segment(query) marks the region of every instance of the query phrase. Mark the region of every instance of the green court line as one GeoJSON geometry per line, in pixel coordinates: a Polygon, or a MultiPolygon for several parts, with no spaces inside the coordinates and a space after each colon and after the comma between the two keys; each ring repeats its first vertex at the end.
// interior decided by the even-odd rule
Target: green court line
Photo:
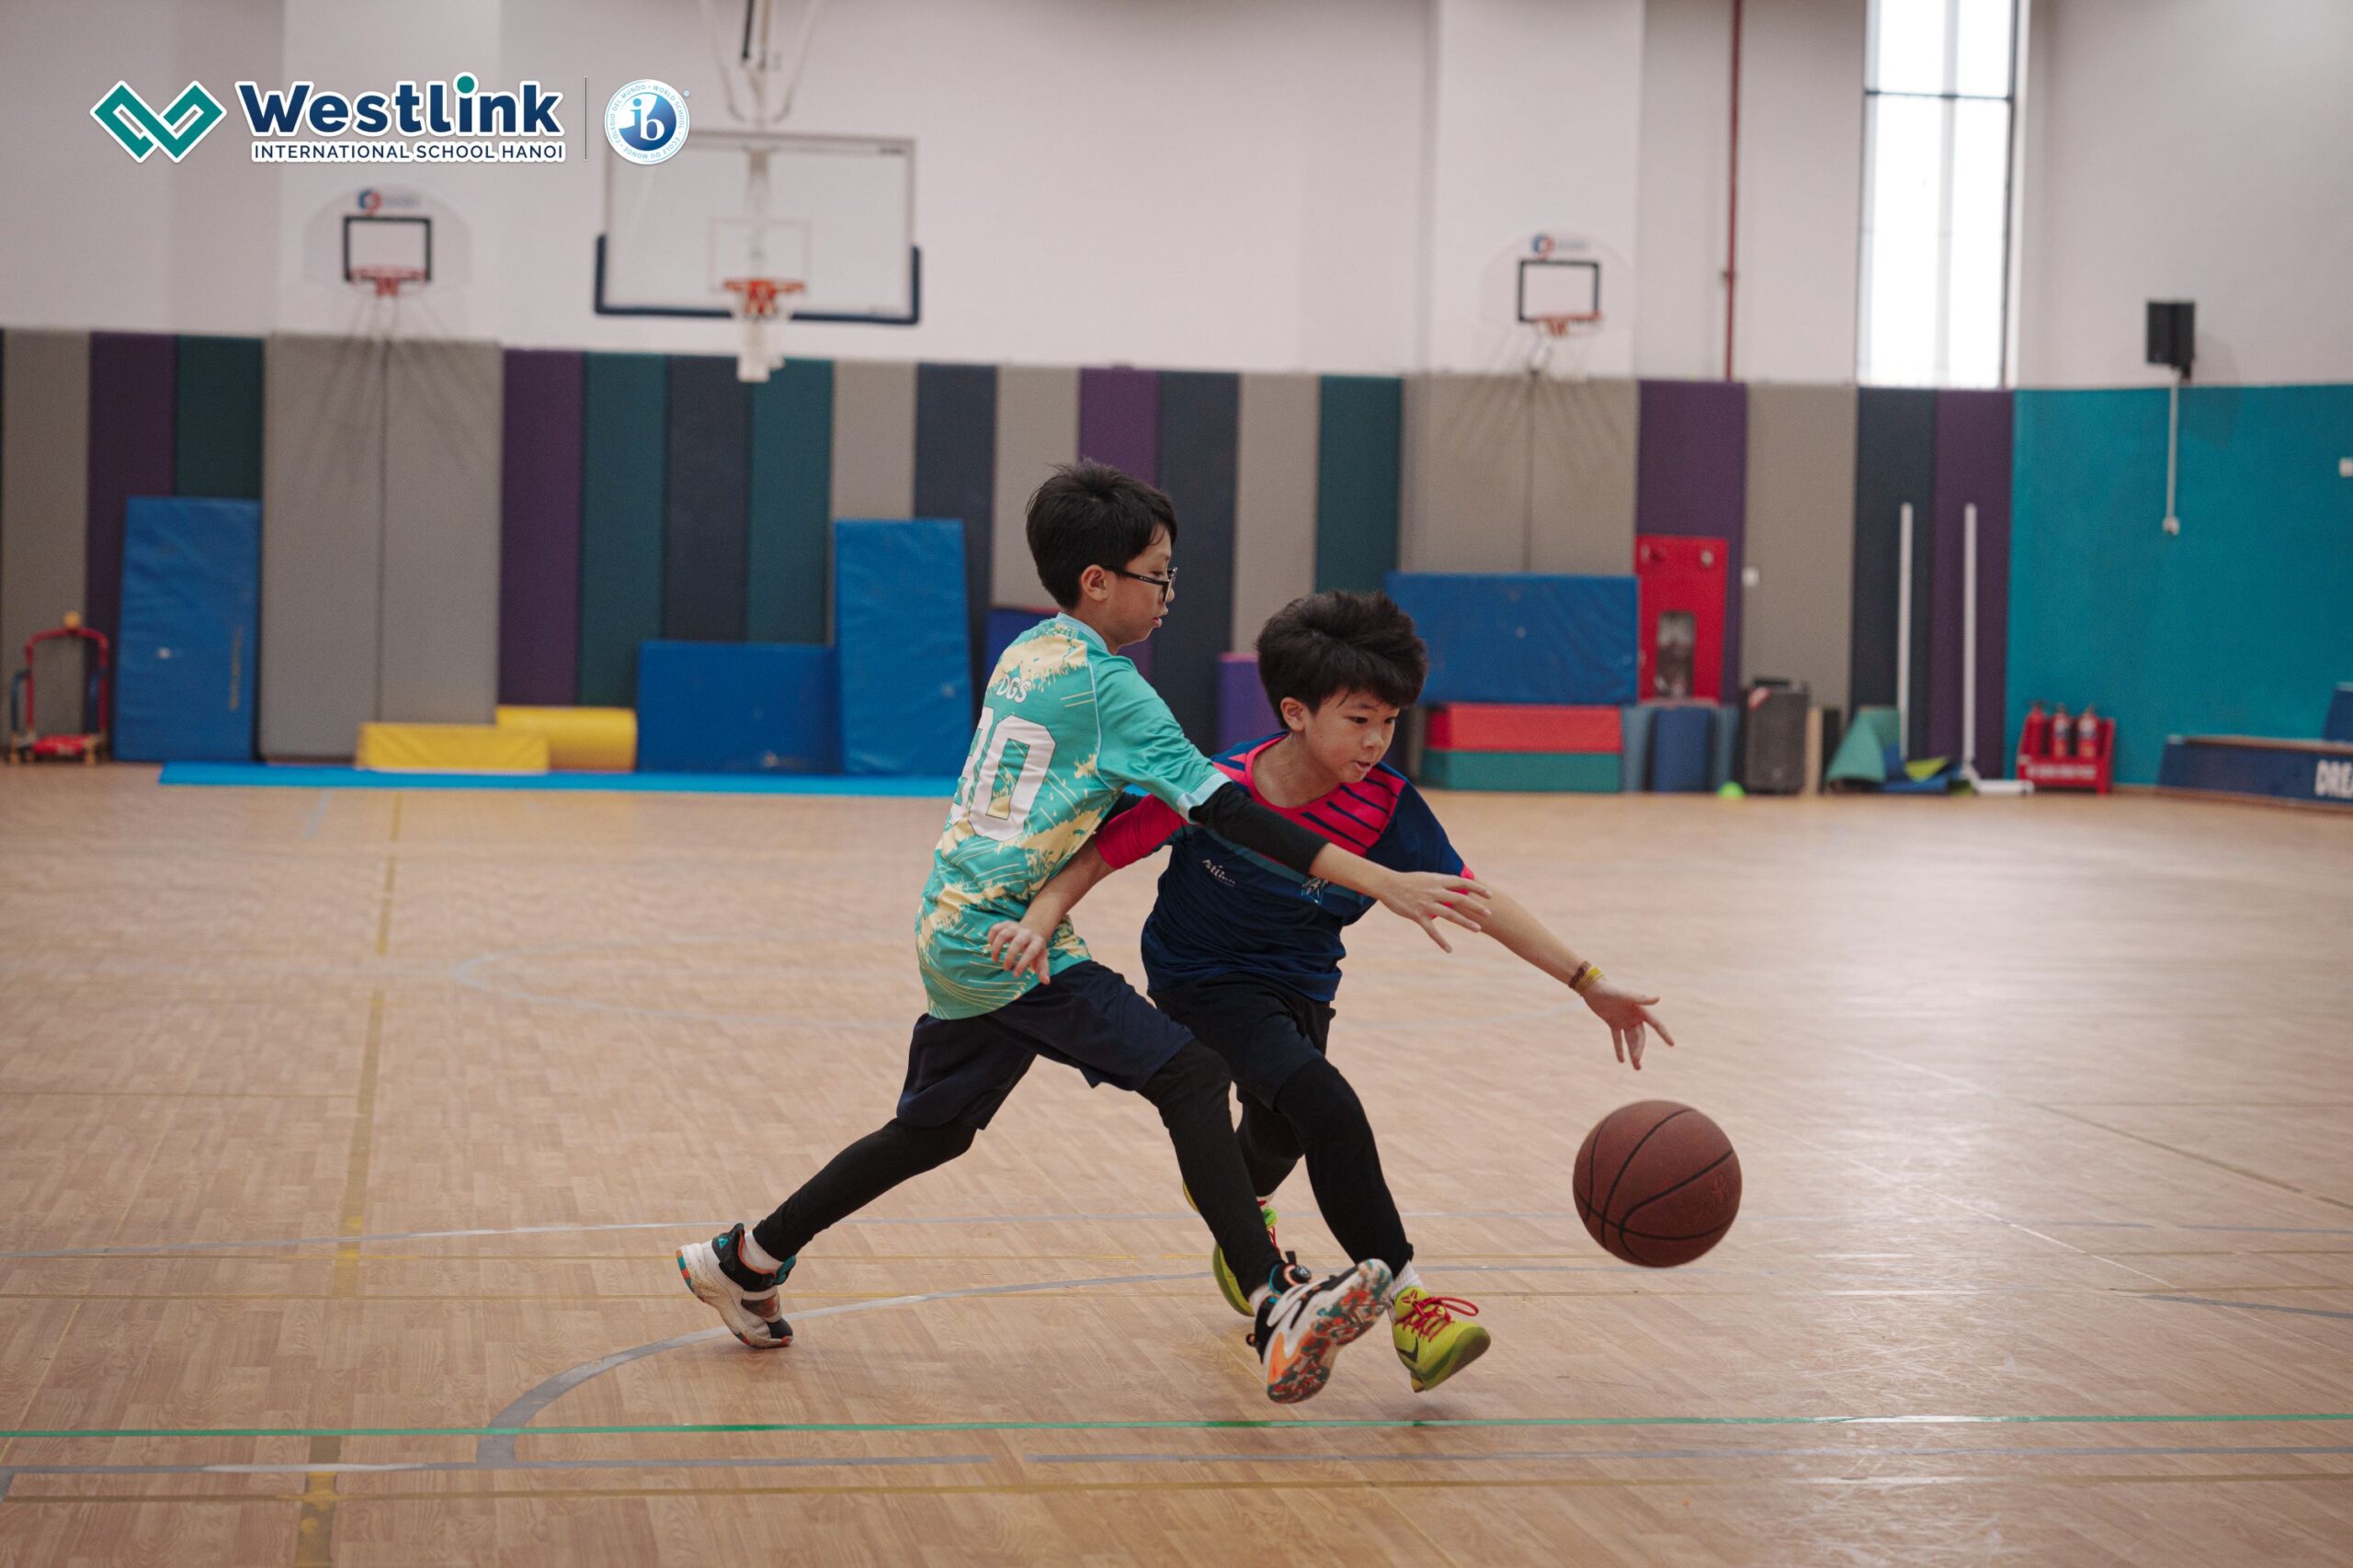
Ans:
{"type": "Polygon", "coordinates": [[[2112,1415],[1639,1416],[1392,1419],[1377,1418],[904,1422],[864,1423],[774,1422],[523,1426],[126,1428],[119,1429],[0,1429],[0,1440],[247,1437],[259,1438],[398,1437],[454,1437],[791,1433],[796,1434],[1273,1430],[1460,1429],[1887,1426],[2228,1424],[2353,1422],[2353,1412],[2341,1413],[2112,1415]]]}

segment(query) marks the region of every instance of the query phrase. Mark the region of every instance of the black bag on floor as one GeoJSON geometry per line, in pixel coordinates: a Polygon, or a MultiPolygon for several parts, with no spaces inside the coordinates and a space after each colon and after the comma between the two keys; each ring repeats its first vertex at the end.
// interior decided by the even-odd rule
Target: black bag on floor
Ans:
{"type": "Polygon", "coordinates": [[[1806,777],[1806,731],[1811,692],[1803,683],[1768,679],[1756,681],[1746,687],[1741,730],[1738,778],[1744,790],[1752,794],[1798,794],[1803,790],[1806,777]]]}

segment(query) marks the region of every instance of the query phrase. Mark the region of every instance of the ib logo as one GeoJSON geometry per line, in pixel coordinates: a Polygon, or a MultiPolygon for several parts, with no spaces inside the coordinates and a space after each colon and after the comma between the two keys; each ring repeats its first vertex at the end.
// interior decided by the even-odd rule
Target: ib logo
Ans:
{"type": "Polygon", "coordinates": [[[139,163],[159,148],[176,164],[223,118],[223,108],[199,83],[192,80],[161,117],[126,83],[120,81],[90,110],[99,124],[139,163]]]}
{"type": "Polygon", "coordinates": [[[688,136],[689,121],[685,96],[659,80],[642,79],[625,85],[610,98],[604,122],[609,144],[623,157],[642,165],[664,162],[681,149],[688,136]]]}

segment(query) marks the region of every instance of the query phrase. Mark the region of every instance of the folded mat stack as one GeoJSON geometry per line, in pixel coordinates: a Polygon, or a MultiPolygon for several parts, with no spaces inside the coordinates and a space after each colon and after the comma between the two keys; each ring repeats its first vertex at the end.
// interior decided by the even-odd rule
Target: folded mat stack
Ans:
{"type": "Polygon", "coordinates": [[[1474,790],[1536,792],[1618,792],[1621,784],[1622,715],[1617,707],[1483,703],[1453,703],[1431,710],[1421,754],[1420,781],[1434,787],[1474,790]]]}
{"type": "Polygon", "coordinates": [[[546,736],[490,725],[369,722],[360,725],[355,765],[367,770],[439,773],[543,774],[550,770],[550,746],[546,736]]]}

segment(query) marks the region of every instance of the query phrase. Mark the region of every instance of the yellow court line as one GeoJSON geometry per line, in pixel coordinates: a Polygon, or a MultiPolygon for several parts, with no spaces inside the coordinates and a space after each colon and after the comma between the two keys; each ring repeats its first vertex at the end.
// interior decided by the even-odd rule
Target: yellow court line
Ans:
{"type": "MultiPolygon", "coordinates": [[[[336,1505],[337,1471],[324,1471],[309,1472],[305,1493],[301,1494],[292,1568],[333,1568],[333,1515],[336,1505]]],[[[314,1437],[310,1440],[308,1461],[316,1464],[340,1463],[343,1439],[332,1437],[314,1437]]]]}
{"type": "MultiPolygon", "coordinates": [[[[386,1002],[383,990],[371,993],[342,1208],[341,1234],[350,1239],[364,1234],[368,1187],[372,1157],[373,1124],[386,1002]]],[[[301,1497],[292,1568],[332,1568],[338,1471],[313,1471],[301,1497]]],[[[330,1298],[359,1301],[358,1274],[360,1246],[357,1239],[340,1243],[335,1253],[330,1298]]],[[[328,1466],[341,1461],[342,1438],[324,1436],[310,1439],[309,1461],[328,1466]]],[[[377,951],[382,952],[389,934],[392,867],[388,861],[385,900],[377,951]]],[[[399,796],[394,802],[394,837],[398,830],[399,796]]]]}
{"type": "Polygon", "coordinates": [[[388,955],[397,861],[388,857],[380,911],[380,921],[375,948],[376,954],[381,957],[388,955]]]}
{"type": "MultiPolygon", "coordinates": [[[[372,1150],[372,1120],[376,1096],[386,999],[381,989],[371,994],[342,1209],[341,1235],[354,1238],[365,1233],[366,1199],[372,1150]]],[[[356,1298],[358,1293],[358,1266],[361,1254],[358,1241],[347,1241],[337,1245],[332,1295],[341,1298],[356,1298]]]]}

